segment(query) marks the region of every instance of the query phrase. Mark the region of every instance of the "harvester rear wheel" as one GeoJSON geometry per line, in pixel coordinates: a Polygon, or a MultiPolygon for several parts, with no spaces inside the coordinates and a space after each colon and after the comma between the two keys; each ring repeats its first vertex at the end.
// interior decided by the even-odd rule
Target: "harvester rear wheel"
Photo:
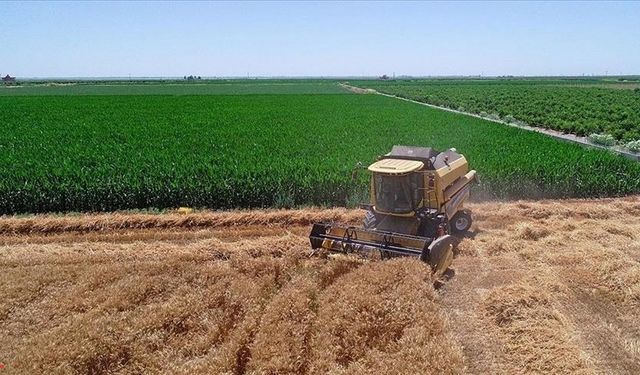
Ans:
{"type": "Polygon", "coordinates": [[[470,212],[466,210],[460,211],[455,214],[450,222],[450,226],[453,233],[463,233],[469,230],[471,226],[472,222],[472,218],[470,212]]]}

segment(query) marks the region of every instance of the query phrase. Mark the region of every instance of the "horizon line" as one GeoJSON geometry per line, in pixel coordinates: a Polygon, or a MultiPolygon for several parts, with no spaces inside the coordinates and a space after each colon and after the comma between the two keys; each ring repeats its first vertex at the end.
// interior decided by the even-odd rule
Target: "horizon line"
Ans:
{"type": "MultiPolygon", "coordinates": [[[[233,79],[237,80],[260,79],[378,79],[385,75],[381,75],[280,75],[214,76],[200,76],[194,75],[172,76],[33,76],[25,77],[11,76],[22,80],[142,80],[146,79],[153,80],[183,80],[187,77],[200,77],[200,80],[216,80],[233,79]]],[[[640,73],[635,74],[603,75],[590,74],[572,75],[462,75],[403,75],[387,76],[387,79],[402,79],[441,78],[479,78],[483,79],[500,78],[619,78],[640,77],[640,73]]]]}

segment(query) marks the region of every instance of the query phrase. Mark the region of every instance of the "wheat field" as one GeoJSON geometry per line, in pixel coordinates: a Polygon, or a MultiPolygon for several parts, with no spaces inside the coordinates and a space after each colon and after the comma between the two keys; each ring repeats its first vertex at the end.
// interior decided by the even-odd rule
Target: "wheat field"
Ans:
{"type": "Polygon", "coordinates": [[[593,373],[639,373],[640,367],[640,197],[612,199],[471,204],[476,220],[471,234],[461,241],[456,258],[445,279],[433,280],[429,268],[415,259],[368,261],[309,253],[307,233],[313,221],[335,221],[358,224],[364,212],[344,209],[319,209],[149,214],[129,213],[54,216],[6,217],[0,219],[0,357],[4,373],[90,373],[324,374],[593,373]]]}

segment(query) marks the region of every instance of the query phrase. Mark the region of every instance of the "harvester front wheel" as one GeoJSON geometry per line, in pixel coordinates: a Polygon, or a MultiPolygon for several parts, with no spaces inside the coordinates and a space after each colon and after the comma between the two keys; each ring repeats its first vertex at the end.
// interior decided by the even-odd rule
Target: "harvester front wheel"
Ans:
{"type": "Polygon", "coordinates": [[[472,218],[470,212],[466,210],[460,211],[454,215],[450,223],[451,228],[453,232],[458,234],[463,233],[469,230],[471,226],[472,222],[472,218]]]}

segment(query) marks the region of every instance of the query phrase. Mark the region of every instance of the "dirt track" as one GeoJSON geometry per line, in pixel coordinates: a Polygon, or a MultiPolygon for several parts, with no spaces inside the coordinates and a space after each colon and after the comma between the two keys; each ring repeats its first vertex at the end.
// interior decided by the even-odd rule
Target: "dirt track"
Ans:
{"type": "Polygon", "coordinates": [[[476,219],[471,236],[463,240],[449,277],[436,291],[427,267],[412,258],[374,263],[309,255],[306,235],[310,221],[331,220],[358,223],[362,212],[341,209],[150,215],[118,214],[0,219],[0,360],[6,373],[59,372],[67,373],[144,372],[259,374],[288,373],[530,373],[640,373],[640,197],[593,201],[551,201],[472,205],[476,219]]]}

